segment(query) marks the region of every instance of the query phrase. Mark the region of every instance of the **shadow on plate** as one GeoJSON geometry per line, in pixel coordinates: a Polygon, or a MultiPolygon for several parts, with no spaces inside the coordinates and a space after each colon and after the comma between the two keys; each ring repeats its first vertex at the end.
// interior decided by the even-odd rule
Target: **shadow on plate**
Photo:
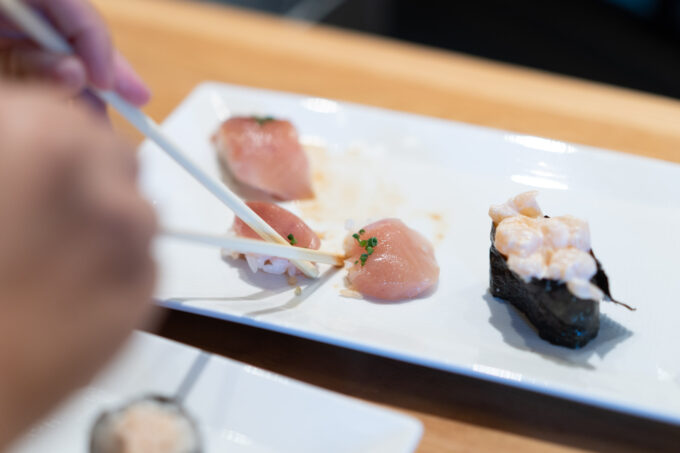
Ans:
{"type": "MultiPolygon", "coordinates": [[[[288,283],[286,276],[269,274],[262,272],[253,273],[245,262],[245,260],[228,258],[238,269],[241,278],[250,284],[262,288],[261,290],[248,295],[236,296],[192,296],[170,297],[166,300],[181,304],[189,302],[202,301],[207,301],[219,303],[251,301],[260,301],[287,292],[294,292],[295,287],[288,283]]],[[[254,318],[260,316],[293,309],[301,304],[326,283],[338,272],[342,270],[341,268],[331,267],[317,279],[312,280],[299,275],[297,276],[298,282],[297,286],[301,288],[302,292],[283,303],[276,306],[245,313],[243,316],[254,318]]]]}
{"type": "MultiPolygon", "coordinates": [[[[251,294],[234,296],[181,296],[168,298],[168,300],[179,303],[184,303],[192,301],[213,301],[218,302],[241,301],[256,301],[265,299],[295,289],[288,281],[287,276],[283,275],[276,275],[259,272],[253,273],[248,266],[245,260],[241,258],[235,258],[224,256],[222,258],[226,264],[236,268],[239,274],[239,278],[252,286],[260,288],[260,290],[251,294]]],[[[304,277],[298,276],[298,280],[302,280],[300,286],[304,286],[305,281],[309,281],[304,277]]]]}
{"type": "Polygon", "coordinates": [[[503,336],[504,341],[509,345],[518,349],[533,352],[548,360],[561,365],[591,369],[596,369],[589,361],[595,355],[602,359],[620,343],[630,337],[633,333],[620,324],[603,314],[600,314],[600,328],[597,337],[584,347],[576,350],[553,345],[539,337],[537,332],[525,316],[509,303],[501,299],[494,298],[487,292],[483,297],[489,307],[491,315],[489,321],[503,336]]]}
{"type": "Polygon", "coordinates": [[[306,280],[310,283],[306,286],[302,286],[302,293],[293,296],[289,301],[277,306],[253,311],[245,314],[248,317],[256,317],[288,310],[295,308],[301,304],[306,300],[342,269],[335,267],[331,267],[317,279],[313,280],[306,280]]]}

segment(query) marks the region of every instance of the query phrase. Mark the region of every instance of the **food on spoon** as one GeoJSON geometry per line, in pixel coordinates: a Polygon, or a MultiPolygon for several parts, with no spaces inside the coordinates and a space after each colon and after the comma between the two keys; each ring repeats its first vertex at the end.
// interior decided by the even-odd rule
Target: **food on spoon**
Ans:
{"type": "Polygon", "coordinates": [[[432,246],[426,238],[397,219],[384,219],[366,226],[345,240],[345,252],[351,264],[347,279],[350,287],[365,296],[377,299],[392,301],[414,298],[433,288],[438,281],[439,269],[432,246]]]}
{"type": "Polygon", "coordinates": [[[267,193],[281,200],[307,199],[314,196],[311,180],[310,167],[307,156],[299,142],[297,133],[293,125],[288,121],[275,119],[271,117],[234,117],[223,123],[213,137],[220,161],[239,182],[267,193]]]}
{"type": "MultiPolygon", "coordinates": [[[[319,237],[304,221],[289,211],[273,203],[265,202],[248,202],[247,205],[293,246],[319,250],[321,243],[319,237]]],[[[255,272],[260,269],[267,273],[278,274],[287,273],[290,277],[296,274],[297,269],[288,259],[257,254],[248,253],[244,256],[251,270],[255,272]]],[[[248,238],[261,239],[259,235],[244,223],[240,218],[236,218],[233,225],[233,229],[236,235],[248,238]]]]}
{"type": "Polygon", "coordinates": [[[184,410],[172,400],[160,397],[149,397],[133,401],[129,404],[114,411],[103,413],[97,420],[92,430],[90,444],[90,453],[200,453],[202,449],[199,433],[194,422],[184,410]]]}
{"type": "Polygon", "coordinates": [[[536,201],[537,191],[531,191],[516,196],[505,203],[489,207],[489,214],[492,219],[490,257],[490,288],[492,295],[508,301],[524,313],[538,331],[540,337],[554,344],[574,348],[582,347],[597,336],[599,328],[599,304],[602,299],[612,301],[607,276],[591,249],[589,228],[587,222],[571,216],[545,217],[536,201]]]}

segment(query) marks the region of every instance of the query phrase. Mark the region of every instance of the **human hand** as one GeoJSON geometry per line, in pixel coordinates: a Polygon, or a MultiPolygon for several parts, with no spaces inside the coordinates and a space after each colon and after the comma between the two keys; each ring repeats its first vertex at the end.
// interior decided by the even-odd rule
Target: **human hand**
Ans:
{"type": "Polygon", "coordinates": [[[105,23],[91,4],[86,0],[23,0],[28,4],[42,13],[73,46],[76,56],[58,55],[38,48],[6,18],[0,17],[0,74],[6,78],[35,79],[57,83],[71,95],[81,94],[88,85],[105,90],[114,90],[131,103],[140,106],[148,102],[151,93],[124,58],[115,49],[105,23]]]}
{"type": "Polygon", "coordinates": [[[54,92],[44,89],[0,85],[0,255],[0,449],[69,393],[87,382],[150,311],[154,273],[149,244],[156,229],[152,209],[140,196],[136,183],[136,162],[134,152],[96,118],[77,105],[65,105],[54,92]]]}

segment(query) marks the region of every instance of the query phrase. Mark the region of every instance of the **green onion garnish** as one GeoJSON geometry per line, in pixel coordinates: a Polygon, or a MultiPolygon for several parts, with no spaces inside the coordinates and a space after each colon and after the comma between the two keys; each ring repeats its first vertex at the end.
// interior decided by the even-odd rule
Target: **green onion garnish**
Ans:
{"type": "MultiPolygon", "coordinates": [[[[365,229],[360,229],[358,233],[353,234],[352,237],[357,241],[358,245],[367,252],[360,256],[361,265],[364,266],[369,256],[373,254],[376,246],[378,245],[378,241],[376,237],[371,237],[370,239],[364,240],[360,239],[360,235],[365,233],[365,229]]],[[[359,263],[356,260],[354,264],[359,263]]]]}
{"type": "Polygon", "coordinates": [[[253,116],[252,118],[261,126],[266,123],[275,120],[275,118],[271,116],[262,116],[264,117],[258,116],[253,116]]]}

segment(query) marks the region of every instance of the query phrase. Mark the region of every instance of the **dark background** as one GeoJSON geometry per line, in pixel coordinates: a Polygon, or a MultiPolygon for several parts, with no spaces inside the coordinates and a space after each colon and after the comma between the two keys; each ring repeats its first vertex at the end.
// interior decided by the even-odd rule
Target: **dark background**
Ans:
{"type": "Polygon", "coordinates": [[[545,70],[673,97],[680,98],[680,0],[408,0],[214,0],[287,16],[381,35],[545,70]]]}

